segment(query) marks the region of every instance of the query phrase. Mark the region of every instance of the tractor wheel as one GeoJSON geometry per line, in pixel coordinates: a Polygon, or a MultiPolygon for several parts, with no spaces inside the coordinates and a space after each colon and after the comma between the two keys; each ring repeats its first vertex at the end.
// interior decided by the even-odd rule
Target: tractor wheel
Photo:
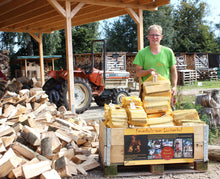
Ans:
{"type": "Polygon", "coordinates": [[[112,101],[109,99],[103,98],[100,96],[95,96],[94,98],[97,105],[102,107],[103,106],[105,105],[103,104],[108,104],[112,101]]]}
{"type": "Polygon", "coordinates": [[[58,109],[60,106],[65,106],[66,109],[69,110],[69,105],[67,99],[68,99],[67,97],[68,85],[67,80],[62,79],[60,82],[61,86],[59,92],[59,100],[56,105],[57,105],[58,109]]]}
{"type": "Polygon", "coordinates": [[[129,96],[128,92],[124,89],[117,89],[113,97],[113,103],[116,104],[122,104],[122,97],[127,96],[129,96]]]}
{"type": "Polygon", "coordinates": [[[75,77],[74,80],[74,85],[75,101],[75,105],[76,105],[75,109],[78,114],[82,113],[90,107],[92,98],[92,91],[90,86],[86,81],[85,79],[79,77],[75,77]]]}

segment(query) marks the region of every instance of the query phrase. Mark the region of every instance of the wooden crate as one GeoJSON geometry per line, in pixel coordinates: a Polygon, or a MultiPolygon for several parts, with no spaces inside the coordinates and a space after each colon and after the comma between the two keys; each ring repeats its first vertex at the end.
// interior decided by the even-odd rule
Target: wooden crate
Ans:
{"type": "MultiPolygon", "coordinates": [[[[106,128],[102,121],[100,121],[99,145],[100,151],[100,158],[104,173],[104,176],[126,176],[130,170],[130,168],[134,168],[137,166],[144,166],[145,168],[144,174],[148,175],[149,174],[167,173],[166,168],[174,163],[178,167],[182,166],[186,164],[191,167],[190,172],[194,171],[196,172],[200,171],[204,171],[207,169],[208,153],[208,125],[192,126],[194,127],[179,126],[163,128],[151,128],[153,127],[139,128],[131,129],[131,132],[138,131],[149,131],[148,139],[150,139],[151,131],[153,136],[154,135],[162,137],[167,136],[168,139],[170,134],[176,136],[175,131],[189,131],[193,129],[193,134],[192,132],[193,140],[193,147],[192,154],[191,158],[181,158],[175,157],[171,159],[150,159],[138,160],[124,161],[127,156],[125,150],[127,144],[126,144],[125,140],[127,140],[127,133],[130,129],[118,128],[106,128]],[[126,174],[117,171],[124,169],[126,174]],[[162,133],[165,131],[164,135],[162,133]],[[149,170],[146,169],[149,168],[149,170]]],[[[180,173],[188,171],[187,167],[183,167],[180,173]]],[[[145,135],[140,135],[144,139],[145,135]]],[[[128,176],[132,176],[131,172],[128,176]]],[[[174,149],[174,143],[173,146],[174,149]]],[[[184,153],[184,151],[181,152],[184,153]]],[[[140,175],[140,173],[137,174],[140,175]]]]}
{"type": "Polygon", "coordinates": [[[178,85],[182,85],[191,84],[195,83],[197,80],[197,74],[196,70],[179,70],[178,73],[178,85]]]}

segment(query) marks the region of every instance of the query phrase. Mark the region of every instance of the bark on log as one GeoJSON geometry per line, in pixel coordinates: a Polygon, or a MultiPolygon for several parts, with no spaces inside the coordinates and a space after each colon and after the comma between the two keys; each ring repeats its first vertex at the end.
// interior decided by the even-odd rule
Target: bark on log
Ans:
{"type": "Polygon", "coordinates": [[[48,157],[52,156],[53,153],[52,148],[52,139],[49,137],[45,137],[45,138],[41,140],[41,154],[46,157],[48,157]]]}
{"type": "Polygon", "coordinates": [[[209,145],[208,148],[208,156],[209,160],[218,161],[220,161],[220,146],[214,145],[209,145]]]}

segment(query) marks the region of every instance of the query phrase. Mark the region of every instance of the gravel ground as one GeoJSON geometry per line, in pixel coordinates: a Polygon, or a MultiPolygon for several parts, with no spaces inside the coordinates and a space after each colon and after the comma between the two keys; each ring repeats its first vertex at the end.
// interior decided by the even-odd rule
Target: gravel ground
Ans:
{"type": "MultiPolygon", "coordinates": [[[[128,178],[136,179],[134,178],[141,179],[220,179],[220,162],[217,162],[209,161],[208,168],[207,172],[199,173],[188,173],[184,172],[184,168],[182,171],[184,173],[178,174],[170,174],[172,173],[160,175],[145,176],[139,175],[137,172],[137,176],[133,177],[124,177],[120,176],[116,177],[112,177],[113,179],[116,178],[123,178],[130,179],[128,178]]],[[[97,120],[97,121],[104,118],[104,108],[98,106],[94,103],[92,103],[91,108],[83,113],[79,115],[80,118],[86,120],[97,120]]],[[[103,170],[100,168],[98,168],[88,172],[88,176],[79,175],[72,177],[75,179],[97,179],[106,178],[104,177],[103,176],[103,170]]],[[[180,93],[183,95],[195,95],[199,93],[199,91],[204,90],[206,89],[197,90],[185,90],[180,93]]],[[[138,92],[133,92],[129,95],[133,95],[138,96],[138,92]]]]}

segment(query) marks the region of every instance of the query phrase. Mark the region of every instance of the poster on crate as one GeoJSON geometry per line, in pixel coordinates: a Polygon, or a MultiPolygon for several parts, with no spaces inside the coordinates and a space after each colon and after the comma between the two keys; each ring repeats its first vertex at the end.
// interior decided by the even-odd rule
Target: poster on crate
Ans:
{"type": "Polygon", "coordinates": [[[193,162],[194,154],[194,127],[172,127],[172,129],[162,128],[147,128],[143,129],[139,128],[135,129],[124,129],[124,165],[133,165],[156,164],[180,163],[193,162]]]}

